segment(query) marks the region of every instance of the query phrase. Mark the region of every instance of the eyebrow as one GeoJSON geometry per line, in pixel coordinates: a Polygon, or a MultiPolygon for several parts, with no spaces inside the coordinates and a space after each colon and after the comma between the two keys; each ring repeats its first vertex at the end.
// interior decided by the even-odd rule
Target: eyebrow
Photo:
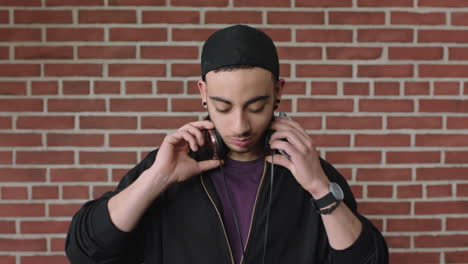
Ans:
{"type": "MultiPolygon", "coordinates": [[[[271,97],[267,95],[265,96],[257,96],[250,99],[246,101],[243,105],[244,108],[249,105],[258,101],[265,100],[266,100],[271,97]]],[[[227,104],[232,105],[232,102],[229,101],[220,97],[214,96],[210,96],[209,98],[215,101],[217,101],[222,102],[227,104]]]]}

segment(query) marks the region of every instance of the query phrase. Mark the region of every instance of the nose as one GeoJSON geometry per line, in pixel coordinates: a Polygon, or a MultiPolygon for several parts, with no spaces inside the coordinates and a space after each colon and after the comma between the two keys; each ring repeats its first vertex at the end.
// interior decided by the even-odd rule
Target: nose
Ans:
{"type": "Polygon", "coordinates": [[[232,129],[236,136],[241,137],[246,136],[251,133],[250,132],[251,129],[250,122],[247,117],[244,111],[237,111],[234,116],[232,122],[232,129]]]}

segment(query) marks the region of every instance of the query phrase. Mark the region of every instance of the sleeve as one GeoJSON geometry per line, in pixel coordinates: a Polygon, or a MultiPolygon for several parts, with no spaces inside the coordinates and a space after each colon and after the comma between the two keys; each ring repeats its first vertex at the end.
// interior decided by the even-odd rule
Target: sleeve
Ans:
{"type": "Polygon", "coordinates": [[[141,263],[143,255],[142,248],[143,239],[142,239],[141,225],[131,232],[126,232],[122,231],[115,226],[111,220],[107,206],[109,199],[131,184],[148,168],[153,164],[157,150],[153,150],[143,160],[126,174],[120,181],[116,190],[103,194],[100,198],[86,202],[73,217],[68,231],[65,243],[65,251],[68,258],[72,264],[93,263],[105,264],[118,263],[141,263]]]}
{"type": "Polygon", "coordinates": [[[360,235],[354,243],[348,248],[341,250],[335,250],[328,245],[329,248],[328,263],[333,264],[349,263],[351,259],[353,263],[362,264],[388,264],[389,258],[388,248],[384,238],[378,229],[365,217],[359,214],[356,201],[352,192],[348,184],[342,175],[330,164],[324,160],[320,158],[321,165],[329,179],[339,184],[344,193],[344,202],[362,223],[362,230],[360,235]]]}

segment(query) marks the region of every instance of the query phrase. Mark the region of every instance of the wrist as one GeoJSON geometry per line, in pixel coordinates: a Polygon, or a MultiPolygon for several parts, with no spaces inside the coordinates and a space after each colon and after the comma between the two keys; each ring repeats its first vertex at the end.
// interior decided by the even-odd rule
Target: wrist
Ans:
{"type": "Polygon", "coordinates": [[[148,177],[149,181],[149,184],[156,190],[154,191],[160,192],[164,191],[167,187],[171,185],[172,183],[169,176],[161,174],[159,171],[152,168],[148,168],[144,173],[148,177]]]}
{"type": "Polygon", "coordinates": [[[306,189],[312,196],[316,200],[321,198],[328,194],[330,192],[329,188],[330,182],[326,177],[325,175],[325,179],[319,181],[313,184],[312,184],[306,189]]]}

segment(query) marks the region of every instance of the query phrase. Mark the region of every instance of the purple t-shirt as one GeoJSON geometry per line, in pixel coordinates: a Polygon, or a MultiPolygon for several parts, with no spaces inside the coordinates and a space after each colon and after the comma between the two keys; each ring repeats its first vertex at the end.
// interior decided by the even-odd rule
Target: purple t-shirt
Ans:
{"type": "MultiPolygon", "coordinates": [[[[223,171],[227,179],[227,183],[238,219],[239,226],[244,246],[245,246],[251,222],[252,213],[264,166],[264,156],[257,159],[250,161],[238,161],[226,158],[223,167],[223,171]]],[[[210,172],[210,175],[221,202],[223,208],[222,213],[224,224],[231,247],[234,255],[235,263],[239,263],[242,256],[242,249],[231,206],[226,190],[221,170],[219,168],[210,172]]]]}

